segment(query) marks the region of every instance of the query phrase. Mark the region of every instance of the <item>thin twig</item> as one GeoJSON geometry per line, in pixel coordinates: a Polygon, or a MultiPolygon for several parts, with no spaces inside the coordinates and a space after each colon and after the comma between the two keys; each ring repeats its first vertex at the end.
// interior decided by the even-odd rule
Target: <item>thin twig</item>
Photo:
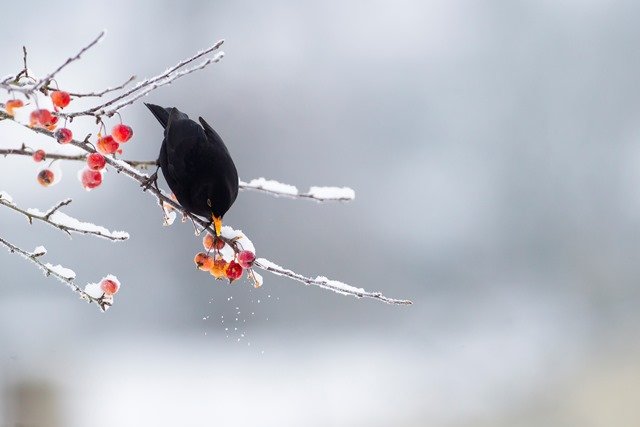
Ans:
{"type": "Polygon", "coordinates": [[[109,110],[101,110],[93,114],[100,115],[104,114],[109,117],[113,116],[118,111],[124,107],[131,104],[137,100],[145,96],[152,91],[160,87],[170,84],[175,80],[179,78],[201,69],[212,63],[217,63],[224,57],[224,53],[220,52],[213,57],[208,59],[197,66],[188,69],[169,76],[165,79],[151,85],[139,92],[134,96],[117,104],[109,110]]]}
{"type": "Polygon", "coordinates": [[[74,92],[69,93],[70,96],[78,98],[85,97],[101,97],[108,93],[120,90],[127,86],[128,84],[132,82],[136,79],[136,75],[132,75],[127,81],[116,87],[109,87],[99,92],[81,93],[72,93],[74,92]]]}
{"type": "Polygon", "coordinates": [[[87,45],[80,50],[75,56],[69,58],[55,70],[34,84],[32,91],[35,91],[42,87],[44,84],[48,84],[55,76],[60,71],[71,63],[79,59],[80,59],[81,55],[95,45],[105,36],[106,32],[105,30],[102,30],[96,38],[87,45]]]}
{"type": "Polygon", "coordinates": [[[70,287],[75,292],[79,294],[81,298],[91,303],[96,303],[103,312],[112,304],[110,299],[103,294],[100,298],[94,298],[74,283],[74,277],[67,277],[61,274],[50,264],[42,263],[38,258],[45,253],[39,252],[30,253],[22,249],[0,237],[0,243],[9,249],[10,252],[19,254],[39,267],[43,271],[46,276],[52,276],[70,287]]]}
{"type": "MultiPolygon", "coordinates": [[[[46,159],[57,160],[86,161],[87,155],[85,153],[74,155],[51,153],[46,152],[46,159]]],[[[30,157],[33,155],[33,151],[23,145],[21,148],[5,149],[0,149],[0,156],[15,155],[30,157]]],[[[133,167],[145,169],[152,166],[156,166],[156,161],[154,160],[148,161],[122,160],[133,167]]],[[[7,117],[0,110],[0,120],[7,117]]]]}
{"type": "Polygon", "coordinates": [[[177,70],[188,64],[213,51],[218,49],[225,41],[221,40],[206,49],[197,53],[189,58],[183,60],[174,66],[169,68],[163,73],[138,83],[136,86],[124,93],[104,103],[86,110],[78,112],[65,114],[64,117],[73,118],[79,116],[90,116],[99,115],[98,111],[102,111],[107,107],[127,98],[134,93],[143,89],[157,82],[165,79],[177,70]]]}
{"type": "Polygon", "coordinates": [[[310,285],[316,286],[339,293],[353,296],[359,298],[372,298],[389,304],[398,305],[411,305],[413,301],[407,300],[394,299],[385,296],[379,292],[371,292],[322,277],[312,278],[306,277],[290,270],[281,267],[263,258],[258,258],[253,265],[264,270],[274,274],[284,276],[297,281],[310,285]]]}

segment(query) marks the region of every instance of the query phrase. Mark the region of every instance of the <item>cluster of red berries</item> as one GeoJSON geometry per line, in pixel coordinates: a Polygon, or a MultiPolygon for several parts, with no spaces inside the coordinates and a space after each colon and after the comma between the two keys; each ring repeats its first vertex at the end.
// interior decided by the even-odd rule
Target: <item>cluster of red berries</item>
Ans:
{"type": "Polygon", "coordinates": [[[217,279],[227,278],[230,283],[241,278],[245,269],[250,269],[255,261],[255,254],[247,250],[242,250],[236,253],[233,260],[228,262],[220,255],[220,251],[225,247],[226,243],[220,238],[207,234],[203,239],[203,245],[207,252],[200,252],[195,255],[194,261],[198,269],[208,272],[217,279]],[[209,255],[211,251],[215,251],[213,255],[209,255]]]}
{"type": "Polygon", "coordinates": [[[86,167],[79,172],[79,178],[84,188],[90,190],[95,188],[101,185],[103,177],[102,171],[106,165],[106,159],[101,153],[92,153],[87,156],[86,167]]]}
{"type": "MultiPolygon", "coordinates": [[[[99,132],[96,144],[97,153],[90,154],[87,158],[87,166],[78,173],[80,181],[85,189],[89,190],[100,186],[102,182],[102,174],[106,161],[103,155],[121,153],[120,145],[129,141],[133,136],[133,128],[121,123],[113,127],[110,135],[103,136],[99,132]]],[[[50,97],[55,114],[48,110],[39,108],[30,113],[30,126],[41,128],[54,132],[54,136],[59,144],[69,144],[73,139],[73,134],[71,130],[65,127],[56,129],[59,118],[55,113],[68,106],[71,101],[71,96],[68,92],[57,90],[50,93],[50,97]]],[[[56,175],[50,167],[39,171],[37,179],[40,184],[47,187],[57,182],[56,175]]],[[[16,109],[25,106],[24,102],[19,99],[12,99],[5,102],[5,111],[13,117],[16,109]]],[[[33,153],[33,158],[37,163],[46,160],[46,154],[44,150],[38,150],[33,153]]]]}

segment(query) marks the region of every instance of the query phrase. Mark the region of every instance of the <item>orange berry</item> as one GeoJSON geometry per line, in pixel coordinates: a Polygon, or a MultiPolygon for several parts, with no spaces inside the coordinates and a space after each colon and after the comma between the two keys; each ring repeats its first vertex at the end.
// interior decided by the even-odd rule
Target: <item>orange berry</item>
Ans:
{"type": "Polygon", "coordinates": [[[114,140],[112,136],[109,135],[104,137],[100,137],[97,142],[97,148],[100,153],[105,154],[113,154],[118,150],[119,144],[114,140]]]}
{"type": "Polygon", "coordinates": [[[194,261],[197,267],[201,270],[206,271],[210,270],[214,263],[214,261],[212,257],[202,252],[200,252],[194,257],[194,261]]]}
{"type": "Polygon", "coordinates": [[[208,251],[212,250],[214,246],[214,239],[212,235],[208,233],[203,237],[203,244],[204,248],[208,251]]]}
{"type": "Polygon", "coordinates": [[[22,100],[18,99],[11,99],[13,100],[8,100],[5,105],[5,109],[7,113],[11,116],[14,116],[14,109],[19,108],[24,106],[24,104],[22,100]]]}
{"type": "Polygon", "coordinates": [[[70,104],[71,98],[69,93],[64,91],[53,91],[50,96],[53,103],[56,107],[63,108],[70,104]]]}
{"type": "Polygon", "coordinates": [[[211,274],[212,275],[217,279],[221,279],[225,277],[226,277],[226,272],[229,265],[225,260],[221,258],[215,260],[210,270],[209,270],[211,274]]]}

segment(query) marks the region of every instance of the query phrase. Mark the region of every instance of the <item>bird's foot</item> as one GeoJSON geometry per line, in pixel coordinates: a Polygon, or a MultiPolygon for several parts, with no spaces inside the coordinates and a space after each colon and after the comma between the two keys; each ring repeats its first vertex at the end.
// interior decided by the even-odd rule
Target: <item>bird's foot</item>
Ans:
{"type": "Polygon", "coordinates": [[[158,191],[159,189],[157,184],[158,174],[158,170],[156,170],[152,175],[144,179],[140,186],[142,187],[143,191],[146,191],[152,184],[158,191]]]}

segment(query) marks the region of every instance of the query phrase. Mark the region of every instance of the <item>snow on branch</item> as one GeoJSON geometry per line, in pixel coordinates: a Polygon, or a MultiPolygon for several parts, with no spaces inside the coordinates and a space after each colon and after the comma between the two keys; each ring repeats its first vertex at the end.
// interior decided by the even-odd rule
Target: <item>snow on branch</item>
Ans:
{"type": "Polygon", "coordinates": [[[348,187],[312,187],[305,193],[301,193],[295,186],[278,182],[274,180],[269,180],[262,177],[246,182],[240,181],[240,187],[243,189],[260,191],[277,197],[302,198],[312,199],[320,202],[325,201],[350,201],[355,198],[355,194],[354,190],[348,187]]]}
{"type": "Polygon", "coordinates": [[[59,265],[53,265],[49,263],[42,263],[39,258],[45,255],[47,251],[43,246],[38,246],[33,252],[29,252],[22,249],[0,237],[0,244],[4,245],[10,252],[20,255],[25,259],[31,262],[41,269],[46,276],[52,276],[68,286],[72,290],[80,295],[81,299],[97,305],[104,313],[113,303],[113,294],[108,294],[104,292],[92,295],[78,286],[74,282],[76,275],[74,271],[59,265]]]}
{"type": "Polygon", "coordinates": [[[366,291],[362,288],[358,288],[339,281],[329,279],[323,276],[318,276],[315,278],[309,278],[282,267],[264,258],[259,258],[254,262],[254,266],[270,272],[274,274],[286,277],[306,284],[320,287],[340,294],[353,296],[359,298],[371,298],[379,300],[389,304],[402,305],[411,305],[413,301],[407,300],[394,299],[385,296],[379,292],[372,292],[366,291]]]}
{"type": "Polygon", "coordinates": [[[32,225],[34,219],[44,222],[69,234],[73,233],[88,234],[114,241],[121,241],[129,239],[129,233],[122,231],[111,231],[101,226],[79,220],[59,211],[59,209],[71,203],[72,199],[65,199],[49,209],[45,212],[35,209],[30,208],[25,210],[16,205],[11,197],[5,192],[0,192],[0,205],[7,207],[26,216],[32,225]]]}

